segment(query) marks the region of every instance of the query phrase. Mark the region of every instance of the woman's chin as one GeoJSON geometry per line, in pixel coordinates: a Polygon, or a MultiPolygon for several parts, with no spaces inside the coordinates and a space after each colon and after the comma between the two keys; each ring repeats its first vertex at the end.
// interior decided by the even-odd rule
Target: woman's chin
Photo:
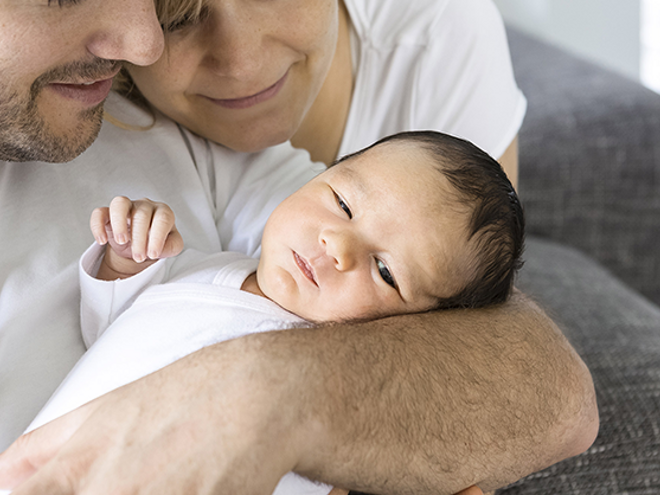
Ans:
{"type": "Polygon", "coordinates": [[[229,132],[197,132],[193,130],[198,135],[232,150],[239,152],[251,153],[261,151],[270,147],[278,145],[288,141],[293,137],[295,131],[283,132],[280,128],[276,131],[268,132],[258,131],[256,124],[253,129],[243,130],[240,129],[229,132]]]}

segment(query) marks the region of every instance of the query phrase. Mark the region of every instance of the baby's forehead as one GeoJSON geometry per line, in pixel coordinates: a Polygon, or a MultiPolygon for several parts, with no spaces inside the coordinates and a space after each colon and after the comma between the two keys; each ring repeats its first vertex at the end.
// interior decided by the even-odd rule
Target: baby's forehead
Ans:
{"type": "Polygon", "coordinates": [[[335,165],[337,172],[341,172],[342,179],[370,192],[377,195],[388,194],[404,198],[418,205],[431,210],[459,205],[457,192],[444,175],[442,163],[422,144],[410,141],[393,141],[377,145],[363,152],[349,157],[335,165]]]}
{"type": "Polygon", "coordinates": [[[347,169],[356,178],[354,172],[362,174],[403,172],[413,180],[418,174],[424,174],[433,171],[442,175],[430,151],[420,144],[406,141],[388,141],[371,147],[341,159],[333,168],[347,169]]]}
{"type": "Polygon", "coordinates": [[[433,246],[443,246],[444,254],[448,251],[447,243],[451,244],[452,249],[457,246],[464,247],[467,242],[467,226],[471,212],[458,198],[457,193],[443,173],[441,167],[421,144],[405,142],[385,142],[337,165],[343,181],[350,185],[351,191],[359,191],[372,208],[376,208],[383,223],[383,232],[397,234],[396,243],[411,244],[411,253],[423,243],[426,253],[433,253],[433,246]]]}

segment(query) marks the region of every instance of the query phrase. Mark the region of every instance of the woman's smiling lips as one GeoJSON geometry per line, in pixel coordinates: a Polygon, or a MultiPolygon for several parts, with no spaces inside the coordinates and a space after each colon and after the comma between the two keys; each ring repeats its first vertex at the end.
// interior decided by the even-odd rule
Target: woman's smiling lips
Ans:
{"type": "Polygon", "coordinates": [[[315,277],[312,267],[308,264],[306,260],[300,256],[294,251],[293,256],[296,264],[304,276],[309,280],[318,288],[318,284],[315,277]]]}
{"type": "Polygon", "coordinates": [[[277,95],[287,79],[288,71],[276,83],[262,91],[250,96],[233,99],[217,99],[206,97],[207,98],[216,104],[225,108],[232,109],[243,109],[248,108],[268,100],[277,95]]]}

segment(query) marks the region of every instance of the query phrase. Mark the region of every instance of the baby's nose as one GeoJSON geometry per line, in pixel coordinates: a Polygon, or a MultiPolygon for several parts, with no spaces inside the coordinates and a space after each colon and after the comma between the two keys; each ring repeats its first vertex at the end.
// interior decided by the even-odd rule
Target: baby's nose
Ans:
{"type": "Polygon", "coordinates": [[[326,231],[322,236],[321,242],[325,245],[326,254],[334,260],[335,268],[340,271],[346,271],[354,268],[357,260],[357,253],[359,250],[359,242],[357,238],[347,231],[326,231]]]}

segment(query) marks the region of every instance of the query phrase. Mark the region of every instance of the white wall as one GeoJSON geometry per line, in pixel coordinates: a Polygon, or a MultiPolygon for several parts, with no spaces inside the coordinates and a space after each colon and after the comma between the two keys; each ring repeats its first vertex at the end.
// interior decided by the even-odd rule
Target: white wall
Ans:
{"type": "Polygon", "coordinates": [[[506,22],[521,30],[562,47],[572,52],[638,80],[640,76],[640,0],[495,0],[506,22]]]}
{"type": "Polygon", "coordinates": [[[642,0],[641,18],[642,22],[641,31],[641,64],[640,71],[642,83],[660,93],[660,0],[642,0]]]}

